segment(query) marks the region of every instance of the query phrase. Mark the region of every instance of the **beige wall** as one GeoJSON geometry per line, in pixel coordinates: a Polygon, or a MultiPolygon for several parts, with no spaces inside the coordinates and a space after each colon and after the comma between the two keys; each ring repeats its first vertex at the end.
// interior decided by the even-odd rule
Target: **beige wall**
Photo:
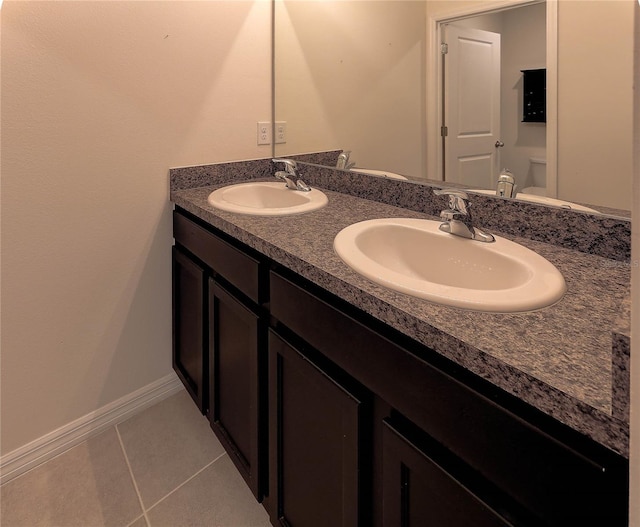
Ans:
{"type": "Polygon", "coordinates": [[[269,156],[271,147],[256,147],[256,121],[270,118],[270,5],[269,1],[162,2],[4,2],[2,9],[2,406],[2,454],[7,453],[170,373],[171,323],[170,269],[171,223],[167,172],[169,167],[269,156]]]}
{"type": "Polygon", "coordinates": [[[558,154],[558,197],[586,203],[595,203],[621,209],[631,210],[632,163],[633,91],[633,62],[634,0],[590,1],[561,0],[558,5],[558,154]]]}
{"type": "Polygon", "coordinates": [[[287,121],[288,142],[275,148],[278,155],[338,148],[352,150],[352,159],[361,167],[391,170],[418,177],[425,172],[424,146],[425,140],[424,111],[424,79],[421,72],[425,63],[425,2],[391,0],[371,2],[348,2],[338,0],[318,2],[289,1],[276,3],[276,119],[287,121]]]}

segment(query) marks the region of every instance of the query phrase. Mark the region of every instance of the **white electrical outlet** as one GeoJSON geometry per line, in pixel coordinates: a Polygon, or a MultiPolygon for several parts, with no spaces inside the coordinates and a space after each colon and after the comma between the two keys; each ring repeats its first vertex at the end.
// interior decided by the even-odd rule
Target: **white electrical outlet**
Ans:
{"type": "Polygon", "coordinates": [[[270,145],[272,142],[271,137],[272,131],[271,122],[257,122],[257,145],[270,145]]]}
{"type": "Polygon", "coordinates": [[[282,143],[286,143],[286,121],[276,121],[275,132],[275,143],[278,144],[282,143]]]}

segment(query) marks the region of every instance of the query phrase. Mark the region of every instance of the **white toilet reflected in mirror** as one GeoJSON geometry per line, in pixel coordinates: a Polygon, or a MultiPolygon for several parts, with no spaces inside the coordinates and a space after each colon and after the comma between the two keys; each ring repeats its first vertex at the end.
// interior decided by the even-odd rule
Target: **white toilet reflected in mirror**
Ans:
{"type": "Polygon", "coordinates": [[[547,196],[546,179],[546,164],[547,166],[546,158],[540,157],[529,157],[529,169],[526,182],[530,184],[522,189],[522,193],[542,196],[547,196]]]}

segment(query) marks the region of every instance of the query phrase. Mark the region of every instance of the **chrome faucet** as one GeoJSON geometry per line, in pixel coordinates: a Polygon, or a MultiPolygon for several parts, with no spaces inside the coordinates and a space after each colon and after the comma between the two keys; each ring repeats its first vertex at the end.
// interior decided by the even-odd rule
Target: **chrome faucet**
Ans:
{"type": "Polygon", "coordinates": [[[444,220],[439,228],[444,232],[482,242],[491,242],[495,241],[494,236],[481,230],[473,225],[468,195],[464,192],[452,189],[433,190],[435,195],[447,195],[449,208],[441,212],[440,217],[444,220]]]}
{"type": "Polygon", "coordinates": [[[285,171],[276,171],[275,177],[284,181],[287,188],[293,190],[305,191],[306,192],[310,191],[311,189],[300,177],[297,170],[297,164],[294,160],[282,158],[274,158],[271,160],[275,163],[284,163],[285,171]]]}
{"type": "Polygon", "coordinates": [[[497,185],[496,194],[498,196],[509,198],[515,198],[517,193],[517,186],[515,183],[515,179],[511,171],[505,168],[502,171],[499,176],[497,185]]]}
{"type": "Polygon", "coordinates": [[[352,151],[342,151],[337,160],[336,168],[341,169],[348,170],[355,166],[355,163],[349,163],[349,158],[352,151]]]}

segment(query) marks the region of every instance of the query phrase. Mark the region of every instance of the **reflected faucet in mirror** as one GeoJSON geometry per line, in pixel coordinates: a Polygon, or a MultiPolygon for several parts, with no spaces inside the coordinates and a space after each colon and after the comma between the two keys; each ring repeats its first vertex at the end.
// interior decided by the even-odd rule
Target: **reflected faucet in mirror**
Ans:
{"type": "Polygon", "coordinates": [[[340,169],[349,170],[355,166],[355,162],[350,162],[350,157],[351,151],[342,151],[338,157],[336,165],[336,168],[340,169]]]}
{"type": "Polygon", "coordinates": [[[515,198],[517,193],[517,186],[515,183],[515,179],[512,172],[508,169],[504,168],[500,174],[498,180],[496,194],[498,196],[510,198],[515,198]]]}

